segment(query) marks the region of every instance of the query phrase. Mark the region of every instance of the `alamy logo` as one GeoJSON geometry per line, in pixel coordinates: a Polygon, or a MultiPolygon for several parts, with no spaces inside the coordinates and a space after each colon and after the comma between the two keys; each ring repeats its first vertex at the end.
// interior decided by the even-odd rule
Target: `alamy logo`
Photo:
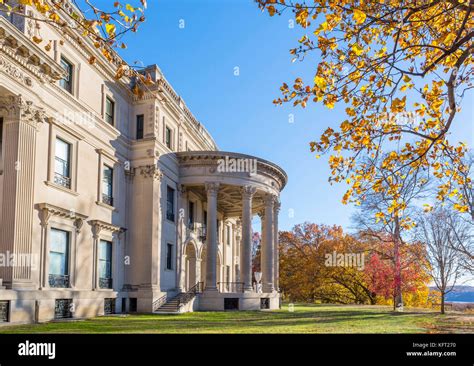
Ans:
{"type": "Polygon", "coordinates": [[[30,343],[28,340],[24,343],[20,343],[18,346],[18,356],[46,356],[50,359],[55,359],[55,343],[30,343]]]}
{"type": "Polygon", "coordinates": [[[365,257],[364,253],[337,253],[335,250],[333,253],[329,253],[325,255],[325,266],[330,267],[355,267],[359,270],[363,270],[365,265],[365,257]]]}
{"type": "Polygon", "coordinates": [[[216,162],[218,163],[217,170],[220,173],[239,173],[246,172],[250,174],[248,175],[253,175],[257,173],[257,159],[247,158],[231,158],[227,155],[224,159],[220,159],[216,162]]]}

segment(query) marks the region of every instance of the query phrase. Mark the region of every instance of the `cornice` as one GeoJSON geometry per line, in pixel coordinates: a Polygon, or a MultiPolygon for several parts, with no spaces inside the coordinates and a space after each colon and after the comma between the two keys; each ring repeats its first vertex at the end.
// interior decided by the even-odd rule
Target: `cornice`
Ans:
{"type": "Polygon", "coordinates": [[[257,159],[257,173],[265,174],[275,179],[280,182],[280,191],[284,188],[288,180],[286,172],[280,167],[273,163],[263,159],[249,155],[239,153],[218,151],[194,151],[190,152],[177,152],[176,155],[179,162],[180,166],[213,166],[217,165],[218,160],[223,159],[227,157],[237,159],[257,159]]]}
{"type": "MultiPolygon", "coordinates": [[[[27,71],[37,78],[41,82],[54,82],[60,79],[64,72],[60,65],[56,63],[54,59],[49,56],[35,44],[29,40],[27,36],[7,20],[3,17],[0,17],[0,50],[3,54],[27,71]]],[[[4,58],[3,63],[3,68],[9,67],[8,62],[4,58]]],[[[29,86],[29,82],[25,77],[25,84],[29,86]]]]}

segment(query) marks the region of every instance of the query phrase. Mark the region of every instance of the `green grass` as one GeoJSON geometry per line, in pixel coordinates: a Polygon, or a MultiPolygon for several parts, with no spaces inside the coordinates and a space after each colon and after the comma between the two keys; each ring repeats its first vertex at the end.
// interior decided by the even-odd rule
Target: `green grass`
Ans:
{"type": "Polygon", "coordinates": [[[176,315],[134,315],[99,317],[86,320],[55,322],[39,324],[0,327],[0,333],[405,333],[460,332],[474,333],[474,315],[460,314],[442,315],[425,309],[408,309],[403,313],[393,313],[389,307],[380,306],[314,305],[295,305],[295,312],[289,312],[286,305],[280,311],[216,312],[199,312],[176,315]]]}

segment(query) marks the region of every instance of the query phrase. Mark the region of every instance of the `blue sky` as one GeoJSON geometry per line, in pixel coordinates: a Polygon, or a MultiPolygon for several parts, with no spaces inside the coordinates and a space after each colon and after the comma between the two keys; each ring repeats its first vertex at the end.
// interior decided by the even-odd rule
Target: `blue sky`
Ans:
{"type": "MultiPolygon", "coordinates": [[[[325,158],[317,159],[309,150],[309,142],[317,138],[326,127],[335,125],[344,119],[343,106],[330,110],[318,104],[311,104],[305,109],[295,108],[290,105],[276,106],[271,101],[280,96],[279,89],[282,82],[291,82],[298,76],[312,78],[319,57],[316,53],[302,62],[292,63],[289,50],[305,32],[299,28],[289,28],[292,13],[273,17],[263,14],[252,0],[150,0],[146,14],[147,20],[140,28],[138,33],[127,37],[128,49],[120,52],[128,62],[138,61],[146,65],[156,63],[196,117],[203,123],[215,139],[220,149],[250,154],[267,159],[281,166],[288,173],[289,181],[281,196],[280,229],[289,230],[296,224],[306,221],[351,227],[350,217],[354,209],[341,203],[341,198],[345,190],[344,184],[330,185],[327,180],[329,172],[325,158]],[[294,114],[294,123],[289,123],[289,114],[294,114]],[[235,75],[236,66],[239,70],[239,76],[235,75]]],[[[470,144],[474,141],[472,125],[474,117],[472,92],[469,99],[464,102],[465,109],[456,119],[463,122],[462,128],[455,126],[454,135],[470,144]]]]}

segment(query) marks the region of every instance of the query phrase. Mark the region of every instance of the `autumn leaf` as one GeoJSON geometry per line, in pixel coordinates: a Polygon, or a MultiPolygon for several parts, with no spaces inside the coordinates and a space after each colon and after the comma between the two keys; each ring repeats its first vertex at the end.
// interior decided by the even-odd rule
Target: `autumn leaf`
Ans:
{"type": "Polygon", "coordinates": [[[356,9],[354,9],[353,14],[354,20],[355,20],[357,24],[361,24],[365,22],[367,16],[366,15],[363,11],[356,9]]]}

